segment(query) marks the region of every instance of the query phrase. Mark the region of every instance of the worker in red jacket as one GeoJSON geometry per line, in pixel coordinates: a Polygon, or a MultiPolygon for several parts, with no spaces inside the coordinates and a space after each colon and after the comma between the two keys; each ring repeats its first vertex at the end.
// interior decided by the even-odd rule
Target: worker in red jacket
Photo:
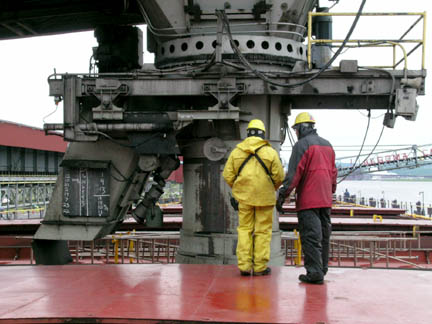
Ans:
{"type": "Polygon", "coordinates": [[[314,128],[315,120],[309,113],[303,112],[298,115],[293,126],[299,141],[294,145],[290,159],[288,170],[279,193],[276,207],[281,213],[283,203],[292,190],[296,187],[296,205],[300,236],[304,257],[304,263],[307,273],[299,276],[299,280],[306,283],[322,284],[328,269],[329,247],[329,242],[331,231],[330,215],[332,203],[332,196],[336,189],[337,170],[335,166],[335,153],[330,143],[319,136],[314,128]]]}

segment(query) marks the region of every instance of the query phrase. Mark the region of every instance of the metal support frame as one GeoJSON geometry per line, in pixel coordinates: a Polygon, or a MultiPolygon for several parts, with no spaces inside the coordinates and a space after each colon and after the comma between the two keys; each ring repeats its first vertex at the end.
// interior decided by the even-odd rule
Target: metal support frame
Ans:
{"type": "MultiPolygon", "coordinates": [[[[308,71],[305,66],[306,56],[304,52],[305,47],[299,41],[289,40],[273,43],[269,52],[278,59],[285,59],[281,49],[291,52],[288,47],[280,44],[297,43],[296,60],[273,65],[257,56],[252,57],[251,61],[256,67],[248,69],[231,62],[242,58],[241,54],[227,58],[226,65],[215,64],[213,60],[224,64],[223,54],[231,53],[232,49],[218,48],[213,58],[213,38],[205,44],[196,43],[197,50],[203,45],[210,53],[211,57],[203,57],[205,64],[187,67],[183,58],[178,61],[180,69],[156,69],[148,65],[141,70],[130,73],[76,74],[59,75],[49,78],[50,95],[64,99],[64,138],[72,143],[69,147],[77,160],[89,159],[89,155],[98,160],[103,155],[107,161],[116,158],[120,147],[130,154],[130,164],[125,166],[123,179],[129,179],[130,172],[135,166],[137,154],[129,142],[133,132],[154,131],[151,124],[147,125],[147,114],[157,111],[166,112],[169,131],[178,131],[178,147],[184,157],[184,170],[190,174],[184,177],[189,183],[185,192],[185,220],[182,235],[183,244],[179,249],[179,255],[185,263],[203,257],[199,262],[208,261],[208,256],[216,255],[214,262],[235,263],[236,258],[232,248],[235,244],[234,215],[228,207],[228,188],[220,177],[223,161],[209,164],[207,156],[196,149],[189,149],[185,142],[201,144],[208,137],[219,137],[227,143],[227,148],[232,148],[245,132],[248,118],[253,116],[265,119],[272,133],[268,137],[278,150],[280,140],[281,118],[290,112],[283,109],[286,105],[294,109],[393,109],[392,97],[404,84],[403,80],[417,78],[414,96],[424,94],[425,70],[381,71],[372,69],[340,71],[335,69],[324,72],[314,79],[309,76],[316,71],[308,71]],[[217,203],[206,209],[210,197],[220,199],[217,203]],[[203,249],[195,249],[196,242],[203,242],[203,249]],[[111,145],[114,151],[107,155],[106,145],[111,145]],[[220,209],[224,211],[227,221],[221,215],[220,209]],[[115,120],[115,127],[108,124],[115,120]],[[217,173],[217,177],[206,177],[217,173]],[[200,232],[210,233],[208,237],[200,232]],[[95,94],[99,102],[95,102],[95,94]]],[[[87,220],[80,220],[75,223],[68,219],[63,219],[60,211],[62,182],[59,180],[55,195],[57,199],[51,203],[47,215],[59,218],[66,229],[59,230],[57,219],[43,221],[55,235],[38,229],[37,238],[73,239],[90,240],[111,233],[115,226],[115,222],[121,222],[127,206],[118,204],[121,189],[116,197],[111,196],[110,201],[118,210],[112,212],[112,222],[107,226],[100,224],[104,230],[89,234],[87,220]],[[81,226],[80,231],[84,236],[76,237],[77,226],[81,226]]],[[[175,49],[181,48],[183,40],[177,33],[172,39],[161,42],[166,56],[177,56],[175,49]]],[[[274,230],[273,246],[277,261],[283,263],[279,232],[274,230]]],[[[226,43],[223,27],[219,22],[216,41],[226,43]]],[[[263,39],[264,45],[245,54],[259,54],[268,48],[269,42],[263,39]]],[[[117,249],[121,249],[123,262],[126,247],[122,239],[116,239],[117,249]]],[[[155,260],[156,241],[151,241],[151,260],[155,260]]],[[[186,43],[184,53],[179,54],[180,58],[193,48],[186,43]]],[[[112,188],[131,186],[118,180],[118,184],[112,188]]],[[[397,46],[401,44],[388,40],[389,45],[397,46]]],[[[141,246],[141,242],[136,241],[136,246],[141,246]]],[[[276,217],[274,227],[278,225],[276,217]]]]}
{"type": "MultiPolygon", "coordinates": [[[[250,73],[231,73],[232,77],[235,78],[235,86],[231,83],[229,92],[235,92],[241,95],[264,95],[311,96],[318,97],[339,95],[340,97],[362,95],[388,96],[391,88],[391,79],[388,73],[372,70],[362,70],[354,74],[347,75],[336,70],[323,72],[318,78],[303,86],[291,88],[270,87],[263,81],[250,73]],[[372,78],[375,84],[374,89],[364,91],[361,86],[364,81],[369,81],[372,78]],[[347,82],[352,83],[352,88],[347,89],[347,82]]],[[[211,92],[220,92],[219,74],[205,73],[199,78],[193,79],[180,76],[173,76],[168,79],[162,79],[158,76],[150,74],[112,74],[112,77],[121,79],[121,83],[129,87],[128,97],[164,97],[168,98],[182,96],[196,97],[205,95],[211,92]]],[[[307,79],[310,75],[295,74],[276,70],[271,72],[275,74],[275,80],[289,84],[296,84],[307,79]]],[[[411,70],[407,71],[395,70],[390,72],[396,80],[396,89],[403,77],[414,78],[426,78],[426,72],[421,70],[411,70]]],[[[90,77],[79,74],[68,74],[66,78],[72,78],[83,87],[94,86],[98,76],[90,77]]],[[[76,110],[76,103],[73,99],[70,103],[65,101],[64,109],[72,116],[65,116],[65,124],[70,125],[79,123],[75,115],[71,110],[76,110]]],[[[49,79],[50,88],[57,87],[68,79],[49,79]]],[[[91,97],[83,91],[75,94],[78,98],[91,97]]],[[[424,89],[420,89],[417,95],[424,95],[424,89]]],[[[335,108],[348,109],[351,107],[337,106],[335,108]]],[[[317,104],[316,109],[322,108],[317,104]]]]}
{"type": "MultiPolygon", "coordinates": [[[[301,87],[287,88],[270,86],[264,81],[249,73],[239,73],[234,71],[220,80],[220,74],[204,73],[198,78],[193,79],[179,75],[174,75],[169,78],[162,78],[151,73],[134,74],[122,73],[111,74],[112,78],[117,78],[122,86],[128,89],[126,97],[134,97],[148,100],[164,97],[168,100],[180,97],[201,97],[210,95],[219,100],[215,107],[210,107],[206,110],[185,110],[180,104],[177,110],[168,112],[169,119],[175,123],[180,120],[176,127],[185,127],[186,118],[190,122],[196,119],[232,119],[239,121],[238,108],[232,106],[230,102],[236,97],[242,97],[268,95],[285,97],[290,102],[292,109],[389,109],[389,96],[393,96],[392,90],[400,88],[403,80],[414,79],[421,81],[416,95],[424,95],[423,83],[426,76],[426,70],[394,70],[385,72],[372,70],[361,70],[356,73],[345,73],[335,70],[323,72],[320,77],[301,87]]],[[[90,98],[94,95],[82,89],[96,88],[97,77],[108,77],[104,75],[87,76],[78,74],[70,74],[63,76],[57,75],[49,80],[51,95],[64,97],[64,126],[52,124],[45,124],[46,130],[63,128],[65,140],[82,141],[97,141],[100,134],[88,130],[96,129],[93,122],[87,122],[79,117],[79,102],[86,97],[90,98]]],[[[293,74],[286,74],[282,71],[276,71],[278,81],[294,84],[304,81],[309,75],[293,74]]],[[[137,126],[122,122],[121,130],[136,131],[137,126]]],[[[119,131],[114,127],[104,126],[104,131],[119,131]]],[[[145,128],[150,129],[154,126],[145,124],[145,128]]]]}

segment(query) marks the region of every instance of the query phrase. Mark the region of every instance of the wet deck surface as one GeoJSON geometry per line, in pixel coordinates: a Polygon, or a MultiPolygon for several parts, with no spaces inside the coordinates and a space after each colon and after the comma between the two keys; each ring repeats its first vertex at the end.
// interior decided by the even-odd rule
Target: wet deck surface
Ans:
{"type": "Polygon", "coordinates": [[[78,265],[56,266],[0,266],[0,321],[19,323],[71,322],[70,319],[99,319],[103,323],[178,321],[296,323],[405,323],[432,323],[432,271],[403,270],[353,269],[331,268],[323,285],[310,285],[299,283],[296,277],[303,272],[303,268],[285,267],[274,267],[271,276],[261,277],[240,277],[236,266],[203,265],[150,264],[146,265],[78,265]]]}

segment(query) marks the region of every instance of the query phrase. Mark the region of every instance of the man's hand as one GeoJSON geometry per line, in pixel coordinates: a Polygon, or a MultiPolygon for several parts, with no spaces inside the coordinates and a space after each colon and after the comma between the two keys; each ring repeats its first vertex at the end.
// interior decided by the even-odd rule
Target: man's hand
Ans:
{"type": "Polygon", "coordinates": [[[276,208],[279,213],[282,213],[283,211],[283,204],[285,201],[285,193],[280,192],[278,196],[278,198],[276,204],[276,208]]]}

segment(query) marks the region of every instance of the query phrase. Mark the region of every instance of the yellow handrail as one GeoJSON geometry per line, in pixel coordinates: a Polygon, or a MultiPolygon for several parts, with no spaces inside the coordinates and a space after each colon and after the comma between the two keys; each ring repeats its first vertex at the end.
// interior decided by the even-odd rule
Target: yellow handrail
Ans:
{"type": "MultiPolygon", "coordinates": [[[[133,250],[134,252],[134,242],[133,240],[129,240],[128,253],[132,252],[133,250]]],[[[133,257],[130,257],[129,262],[132,263],[133,263],[133,257]]],[[[135,229],[133,229],[132,235],[135,235],[135,229]]],[[[130,231],[126,234],[130,235],[131,234],[130,231]]]]}
{"type": "MultiPolygon", "coordinates": [[[[347,202],[337,200],[334,202],[338,205],[346,205],[351,207],[355,207],[370,208],[375,208],[375,207],[359,204],[347,202]]],[[[333,204],[333,208],[334,207],[337,205],[333,204]]]]}
{"type": "MultiPolygon", "coordinates": [[[[392,13],[388,12],[370,13],[364,12],[360,15],[363,16],[412,16],[410,15],[417,16],[421,16],[425,15],[425,12],[408,12],[392,13]]],[[[325,12],[308,12],[314,16],[356,16],[357,14],[356,12],[352,13],[341,13],[333,12],[335,13],[325,12]]]]}
{"type": "Polygon", "coordinates": [[[47,180],[45,181],[16,181],[0,182],[0,185],[7,185],[32,184],[54,184],[57,182],[54,180],[47,180]]]}
{"type": "Polygon", "coordinates": [[[294,242],[294,247],[297,251],[297,254],[294,260],[295,265],[300,266],[301,264],[302,244],[301,246],[301,244],[300,233],[295,230],[294,229],[294,234],[297,238],[294,242]]]}
{"type": "Polygon", "coordinates": [[[410,217],[419,219],[432,220],[432,217],[424,216],[425,215],[420,215],[413,213],[414,214],[410,214],[406,213],[408,214],[404,214],[404,216],[408,216],[410,217]]]}
{"type": "Polygon", "coordinates": [[[29,212],[36,212],[40,211],[45,210],[45,207],[39,207],[41,208],[25,209],[11,209],[0,211],[0,214],[8,214],[18,212],[18,213],[29,212]]]}
{"type": "MultiPolygon", "coordinates": [[[[367,39],[351,39],[346,42],[347,44],[352,43],[357,43],[357,46],[348,45],[347,48],[360,47],[384,47],[389,46],[393,47],[393,65],[389,66],[373,66],[376,68],[391,68],[395,69],[398,63],[396,63],[396,52],[395,47],[398,46],[402,49],[404,60],[404,69],[408,69],[407,56],[417,48],[414,48],[408,55],[405,49],[400,43],[415,43],[420,44],[416,46],[422,45],[422,51],[421,68],[425,69],[425,57],[426,35],[426,19],[427,17],[426,12],[412,12],[410,13],[362,13],[361,16],[420,16],[420,17],[411,28],[420,20],[423,19],[423,32],[422,39],[401,39],[395,40],[391,39],[389,40],[367,39]],[[389,45],[382,45],[387,44],[389,45]]],[[[309,69],[312,69],[312,44],[317,43],[341,43],[345,40],[333,39],[312,39],[312,16],[356,16],[358,13],[340,13],[318,12],[308,12],[308,50],[307,57],[309,69]]]]}
{"type": "Polygon", "coordinates": [[[422,69],[424,69],[425,63],[425,58],[426,40],[426,26],[427,14],[425,11],[423,14],[423,34],[422,51],[422,69]]]}
{"type": "MultiPolygon", "coordinates": [[[[119,238],[115,238],[115,236],[113,236],[112,243],[114,243],[114,263],[117,264],[118,264],[119,252],[119,239],[121,239],[122,234],[118,234],[117,237],[119,238]]],[[[123,251],[122,252],[123,254],[123,251]]]]}
{"type": "Polygon", "coordinates": [[[381,222],[383,221],[383,217],[380,215],[374,214],[373,217],[373,221],[376,222],[381,222]]]}

